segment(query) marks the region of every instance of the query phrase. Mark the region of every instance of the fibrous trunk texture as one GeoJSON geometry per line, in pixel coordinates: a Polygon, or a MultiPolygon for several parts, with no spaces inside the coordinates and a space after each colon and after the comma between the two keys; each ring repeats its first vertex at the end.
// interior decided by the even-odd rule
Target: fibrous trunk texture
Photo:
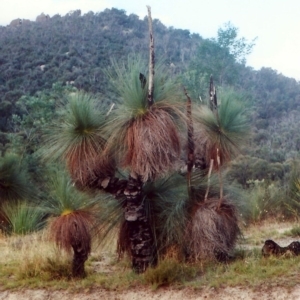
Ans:
{"type": "Polygon", "coordinates": [[[146,212],[145,207],[142,195],[142,186],[143,184],[140,178],[135,178],[130,176],[128,180],[127,186],[124,192],[127,202],[125,209],[125,219],[127,223],[128,229],[128,234],[130,241],[130,246],[132,262],[132,266],[133,270],[137,273],[142,273],[151,265],[156,264],[156,250],[149,220],[149,217],[146,212]]]}
{"type": "Polygon", "coordinates": [[[219,208],[219,199],[208,199],[207,201],[199,205],[199,206],[192,217],[188,225],[186,233],[187,244],[189,251],[189,258],[194,261],[201,260],[210,260],[227,261],[230,257],[232,251],[240,234],[240,230],[238,224],[238,216],[234,205],[228,200],[224,199],[219,208]]]}

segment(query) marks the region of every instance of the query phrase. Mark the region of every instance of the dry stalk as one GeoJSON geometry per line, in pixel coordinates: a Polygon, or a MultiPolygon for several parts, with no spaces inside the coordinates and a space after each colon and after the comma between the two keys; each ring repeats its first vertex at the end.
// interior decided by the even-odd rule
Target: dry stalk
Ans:
{"type": "Polygon", "coordinates": [[[209,194],[210,182],[210,178],[214,162],[213,158],[212,160],[211,158],[210,165],[208,175],[208,179],[206,192],[204,200],[204,202],[207,202],[208,194],[209,194]]]}
{"type": "Polygon", "coordinates": [[[187,116],[187,133],[188,137],[187,154],[187,171],[188,191],[190,196],[191,190],[191,175],[192,169],[194,165],[194,151],[195,147],[194,140],[194,132],[192,116],[192,104],[191,99],[188,94],[185,88],[184,87],[184,92],[187,98],[186,112],[187,116]]]}
{"type": "Polygon", "coordinates": [[[149,54],[149,76],[148,95],[148,106],[150,107],[153,105],[154,101],[153,97],[154,91],[154,68],[155,62],[154,43],[153,30],[152,26],[151,7],[147,5],[148,13],[149,35],[150,35],[149,54]]]}
{"type": "Polygon", "coordinates": [[[223,198],[223,183],[222,176],[220,168],[220,158],[219,149],[217,149],[217,159],[218,169],[218,173],[220,189],[220,198],[217,208],[219,210],[222,204],[223,198]]]}

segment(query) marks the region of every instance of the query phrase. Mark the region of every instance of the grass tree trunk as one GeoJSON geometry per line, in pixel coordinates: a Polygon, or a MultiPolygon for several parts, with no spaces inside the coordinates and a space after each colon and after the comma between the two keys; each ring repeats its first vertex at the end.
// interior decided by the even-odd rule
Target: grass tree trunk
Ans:
{"type": "Polygon", "coordinates": [[[194,132],[192,116],[192,102],[185,88],[184,87],[184,91],[187,98],[186,112],[187,116],[187,135],[188,139],[187,152],[187,171],[188,191],[189,197],[191,197],[191,179],[192,167],[193,169],[195,159],[194,158],[194,152],[195,148],[194,139],[194,132]]]}
{"type": "MultiPolygon", "coordinates": [[[[150,216],[146,211],[142,190],[143,186],[143,182],[140,177],[134,173],[129,178],[124,193],[126,197],[125,218],[127,222],[128,234],[130,241],[130,246],[132,261],[132,267],[135,272],[142,273],[152,264],[156,264],[156,249],[153,235],[150,224],[150,216]]],[[[151,7],[147,6],[148,11],[149,31],[150,38],[149,49],[149,72],[148,95],[147,94],[148,102],[148,109],[152,106],[154,102],[153,91],[154,93],[154,67],[155,63],[154,48],[154,41],[152,27],[151,7]]]]}
{"type": "Polygon", "coordinates": [[[71,248],[73,248],[74,255],[73,253],[72,270],[72,276],[75,277],[79,278],[83,278],[87,275],[86,274],[84,266],[85,262],[88,258],[88,252],[82,247],[79,246],[81,245],[75,245],[71,248]]]}
{"type": "Polygon", "coordinates": [[[151,265],[155,264],[156,262],[155,246],[148,215],[147,215],[142,195],[142,189],[143,183],[138,176],[130,176],[128,182],[127,186],[124,192],[126,197],[127,201],[125,209],[125,220],[127,221],[128,231],[128,235],[130,240],[130,244],[132,261],[132,266],[133,270],[137,273],[142,273],[151,265]]]}
{"type": "MultiPolygon", "coordinates": [[[[143,183],[139,176],[133,173],[127,180],[119,180],[116,178],[102,178],[97,181],[99,189],[103,189],[107,192],[112,193],[116,198],[125,196],[126,200],[126,204],[124,206],[124,214],[126,223],[125,230],[122,234],[121,240],[129,238],[129,241],[124,242],[129,244],[133,270],[137,273],[142,273],[151,265],[155,265],[157,260],[156,249],[148,215],[144,204],[142,191],[143,183]]],[[[73,248],[74,252],[74,256],[73,265],[75,269],[77,265],[77,261],[83,260],[84,256],[80,258],[81,253],[80,253],[73,248]]],[[[121,252],[127,252],[126,246],[121,252]]]]}
{"type": "Polygon", "coordinates": [[[78,219],[77,221],[75,218],[71,225],[70,229],[72,234],[71,242],[71,246],[73,250],[72,273],[72,277],[83,278],[87,275],[86,274],[84,266],[85,262],[88,258],[88,256],[91,250],[91,236],[90,232],[85,224],[84,219],[78,219]]]}

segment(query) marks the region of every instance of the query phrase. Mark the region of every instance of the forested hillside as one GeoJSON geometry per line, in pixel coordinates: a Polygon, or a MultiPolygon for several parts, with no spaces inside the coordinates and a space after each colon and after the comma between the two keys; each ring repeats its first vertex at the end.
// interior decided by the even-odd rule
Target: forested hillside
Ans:
{"type": "MultiPolygon", "coordinates": [[[[118,99],[108,83],[107,69],[113,61],[126,61],[129,54],[148,56],[148,19],[141,20],[135,14],[127,15],[125,11],[116,9],[107,9],[100,13],[89,12],[83,16],[79,10],[71,12],[65,16],[56,15],[51,18],[45,15],[39,16],[35,22],[20,20],[0,29],[0,149],[2,153],[12,151],[22,154],[32,172],[37,172],[34,155],[38,148],[42,130],[58,113],[56,108],[66,92],[76,89],[96,94],[100,101],[108,105],[118,99]]],[[[299,159],[300,141],[300,117],[300,83],[293,79],[286,77],[267,67],[257,71],[245,66],[247,55],[255,45],[245,40],[244,46],[238,43],[237,28],[228,26],[218,32],[218,39],[203,39],[199,34],[192,34],[187,30],[166,27],[158,20],[154,20],[153,25],[155,40],[156,57],[169,67],[170,76],[177,77],[196,101],[205,100],[208,96],[208,77],[213,74],[221,102],[223,94],[229,93],[243,102],[251,120],[252,134],[242,154],[233,163],[229,174],[229,179],[236,181],[246,188],[249,184],[249,180],[259,179],[281,182],[286,182],[286,177],[290,170],[294,159],[299,159]]]]}

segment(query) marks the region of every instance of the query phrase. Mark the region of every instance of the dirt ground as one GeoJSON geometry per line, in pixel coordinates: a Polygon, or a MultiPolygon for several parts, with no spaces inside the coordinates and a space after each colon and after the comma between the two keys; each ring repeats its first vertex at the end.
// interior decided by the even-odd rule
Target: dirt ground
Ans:
{"type": "Polygon", "coordinates": [[[195,291],[190,289],[174,290],[168,288],[164,289],[162,288],[156,291],[146,290],[136,290],[120,292],[109,291],[98,289],[88,293],[77,293],[75,294],[64,291],[31,290],[29,290],[14,292],[5,291],[0,293],[0,300],[100,300],[139,300],[141,299],[146,300],[150,299],[165,300],[182,300],[187,299],[191,300],[195,299],[222,300],[231,300],[240,299],[246,300],[250,299],[261,300],[282,300],[284,299],[289,300],[300,299],[300,286],[297,286],[290,290],[287,290],[282,288],[276,287],[270,290],[264,290],[260,289],[256,290],[250,290],[243,288],[227,288],[216,290],[212,289],[199,291],[195,291]]]}

